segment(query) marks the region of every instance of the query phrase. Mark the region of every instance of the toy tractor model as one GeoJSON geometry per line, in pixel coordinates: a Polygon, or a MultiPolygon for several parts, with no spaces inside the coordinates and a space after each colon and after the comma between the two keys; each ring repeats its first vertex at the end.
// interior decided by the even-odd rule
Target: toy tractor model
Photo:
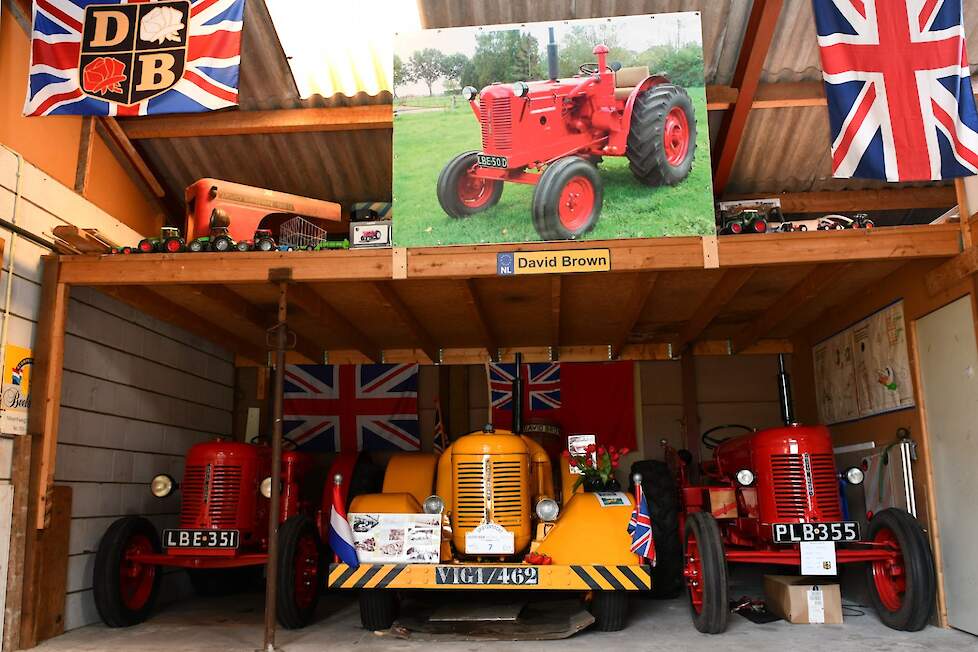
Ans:
{"type": "MultiPolygon", "coordinates": [[[[240,587],[249,574],[256,581],[268,559],[268,516],[271,487],[271,449],[268,445],[218,441],[194,445],[187,453],[183,478],[179,486],[169,475],[156,475],[149,487],[154,496],[162,499],[179,489],[182,495],[178,529],[164,529],[161,536],[154,525],[144,517],[128,516],[116,520],[103,535],[96,554],[93,583],[96,608],[103,622],[110,627],[132,626],[144,621],[154,608],[164,567],[187,568],[192,585],[199,594],[212,594],[240,587]]],[[[300,628],[312,619],[319,597],[327,554],[321,542],[321,482],[316,486],[312,460],[307,453],[283,452],[281,468],[282,496],[279,538],[277,609],[280,623],[287,628],[300,628]]]]}
{"type": "Polygon", "coordinates": [[[274,251],[277,247],[271,229],[257,229],[254,234],[253,238],[249,240],[241,240],[236,243],[236,248],[240,251],[244,252],[251,251],[261,251],[265,252],[274,251]]]}
{"type": "Polygon", "coordinates": [[[660,75],[650,75],[647,67],[621,68],[620,64],[607,62],[608,47],[598,44],[593,50],[598,62],[582,64],[578,76],[558,80],[556,46],[551,28],[551,41],[548,47],[549,80],[488,85],[480,92],[469,85],[462,91],[482,129],[482,150],[460,153],[445,166],[437,181],[437,194],[441,207],[452,218],[463,218],[488,209],[499,201],[505,181],[534,185],[532,209],[533,224],[542,240],[566,240],[579,238],[594,228],[602,208],[602,182],[596,164],[604,156],[626,156],[635,179],[648,186],[676,185],[689,175],[695,153],[696,123],[693,106],[685,90],[660,75]]]}
{"type": "Polygon", "coordinates": [[[209,251],[226,252],[230,251],[236,246],[231,237],[229,228],[231,223],[230,217],[226,211],[220,208],[214,208],[211,212],[208,223],[208,235],[195,238],[190,242],[188,249],[193,252],[209,251]]]}
{"type": "Polygon", "coordinates": [[[163,226],[159,238],[145,238],[138,243],[137,247],[138,253],[175,253],[183,251],[186,244],[178,229],[174,227],[163,226]]]}
{"type": "Polygon", "coordinates": [[[768,223],[764,215],[757,210],[753,209],[744,209],[733,215],[729,216],[721,215],[722,222],[720,230],[720,234],[763,233],[767,231],[768,223]]]}
{"type": "MultiPolygon", "coordinates": [[[[713,434],[718,428],[705,432],[701,441],[713,451],[713,459],[700,465],[701,482],[691,481],[691,453],[666,447],[666,457],[675,465],[681,502],[682,564],[694,624],[700,632],[719,633],[725,630],[730,612],[728,600],[728,565],[734,563],[772,564],[798,567],[809,553],[808,542],[831,542],[836,564],[864,563],[871,602],[883,623],[896,630],[917,631],[926,625],[934,603],[936,587],[934,564],[928,538],[914,517],[902,509],[889,508],[870,515],[867,531],[861,532],[859,523],[848,519],[840,498],[840,482],[862,483],[864,470],[856,466],[840,474],[836,468],[829,432],[825,426],[803,426],[792,422],[789,383],[781,360],[779,377],[785,426],[758,431],[739,425],[750,433],[744,436],[720,439],[713,434]]],[[[825,558],[817,558],[818,566],[830,571],[835,564],[825,567],[825,558]]]]}

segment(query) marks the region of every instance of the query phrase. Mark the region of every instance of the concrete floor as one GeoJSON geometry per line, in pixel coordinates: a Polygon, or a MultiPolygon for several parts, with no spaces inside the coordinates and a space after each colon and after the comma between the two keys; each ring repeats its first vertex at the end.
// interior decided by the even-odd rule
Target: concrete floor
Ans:
{"type": "MultiPolygon", "coordinates": [[[[610,633],[584,631],[567,640],[534,642],[411,641],[382,636],[360,629],[356,601],[333,596],[321,605],[320,621],[302,631],[279,631],[278,645],[286,652],[337,650],[429,650],[479,652],[483,649],[560,652],[601,648],[624,652],[660,649],[675,652],[734,650],[749,652],[783,652],[787,650],[837,650],[843,652],[978,651],[978,638],[961,632],[930,627],[919,633],[896,632],[882,625],[871,611],[862,616],[847,616],[845,624],[834,626],[791,625],[782,621],[758,626],[734,614],[727,633],[717,636],[700,635],[691,625],[685,600],[664,601],[634,600],[629,624],[624,631],[610,633]]],[[[262,596],[247,595],[211,600],[196,599],[164,608],[146,624],[126,629],[108,629],[100,624],[78,629],[42,644],[37,650],[44,652],[75,652],[105,650],[116,652],[200,652],[231,651],[252,652],[261,646],[262,634],[262,596]]]]}

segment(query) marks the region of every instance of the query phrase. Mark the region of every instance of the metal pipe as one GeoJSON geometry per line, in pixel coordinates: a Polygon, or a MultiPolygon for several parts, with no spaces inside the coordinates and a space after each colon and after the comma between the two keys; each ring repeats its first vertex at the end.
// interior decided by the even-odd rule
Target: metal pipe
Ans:
{"type": "Polygon", "coordinates": [[[790,378],[785,367],[784,354],[778,354],[778,366],[779,370],[778,377],[778,383],[780,404],[782,421],[786,426],[794,424],[793,406],[791,393],[790,378]]]}
{"type": "Polygon", "coordinates": [[[275,646],[277,596],[278,562],[278,537],[280,510],[281,468],[285,353],[287,345],[287,283],[279,283],[277,323],[275,327],[275,359],[272,414],[273,424],[272,432],[271,489],[269,512],[269,525],[268,558],[266,565],[266,595],[264,640],[263,651],[274,652],[275,646]]]}
{"type": "Polygon", "coordinates": [[[555,29],[551,26],[549,29],[549,41],[547,45],[548,71],[550,80],[555,81],[559,78],[559,65],[557,45],[555,38],[555,29]]]}
{"type": "Polygon", "coordinates": [[[512,385],[512,432],[518,434],[523,432],[523,385],[521,367],[522,369],[522,353],[515,353],[515,372],[512,385]]]}

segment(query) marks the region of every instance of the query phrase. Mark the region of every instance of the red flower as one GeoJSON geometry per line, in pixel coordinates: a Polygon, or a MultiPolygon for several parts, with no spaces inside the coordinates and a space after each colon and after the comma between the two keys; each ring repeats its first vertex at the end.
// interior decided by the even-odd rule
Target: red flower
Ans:
{"type": "Polygon", "coordinates": [[[619,463],[617,460],[613,460],[612,463],[612,467],[613,469],[617,469],[619,467],[619,463]]]}
{"type": "Polygon", "coordinates": [[[586,458],[584,462],[585,466],[589,468],[593,466],[593,462],[591,458],[589,457],[587,458],[586,458]]]}
{"type": "Polygon", "coordinates": [[[597,448],[595,444],[590,444],[586,447],[586,451],[588,454],[592,454],[596,451],[596,447],[597,448]]]}
{"type": "Polygon", "coordinates": [[[608,447],[608,450],[613,456],[616,452],[616,447],[612,445],[608,447]]]}
{"type": "Polygon", "coordinates": [[[83,68],[83,89],[88,92],[104,95],[108,92],[119,94],[123,92],[121,85],[127,78],[124,73],[125,65],[122,61],[111,57],[96,57],[83,68]]]}
{"type": "Polygon", "coordinates": [[[630,451],[630,449],[626,447],[622,447],[619,452],[621,456],[627,455],[630,451]]]}

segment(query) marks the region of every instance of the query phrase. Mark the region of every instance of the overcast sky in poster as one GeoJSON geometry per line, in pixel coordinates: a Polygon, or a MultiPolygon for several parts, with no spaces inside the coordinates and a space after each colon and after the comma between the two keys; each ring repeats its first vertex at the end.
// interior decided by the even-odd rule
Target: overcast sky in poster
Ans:
{"type": "MultiPolygon", "coordinates": [[[[488,31],[519,29],[534,35],[543,49],[549,40],[548,28],[554,26],[558,48],[564,34],[573,26],[606,23],[613,23],[623,45],[631,50],[639,52],[658,45],[675,44],[681,45],[693,43],[702,46],[702,31],[699,11],[662,14],[504,25],[495,25],[484,27],[467,27],[394,33],[394,53],[406,63],[413,52],[427,48],[435,48],[446,54],[462,53],[471,58],[475,52],[477,34],[488,31]]],[[[400,85],[397,90],[399,96],[428,95],[427,86],[422,82],[400,85]]],[[[434,86],[434,92],[438,94],[444,91],[442,83],[438,81],[434,86]]]]}

